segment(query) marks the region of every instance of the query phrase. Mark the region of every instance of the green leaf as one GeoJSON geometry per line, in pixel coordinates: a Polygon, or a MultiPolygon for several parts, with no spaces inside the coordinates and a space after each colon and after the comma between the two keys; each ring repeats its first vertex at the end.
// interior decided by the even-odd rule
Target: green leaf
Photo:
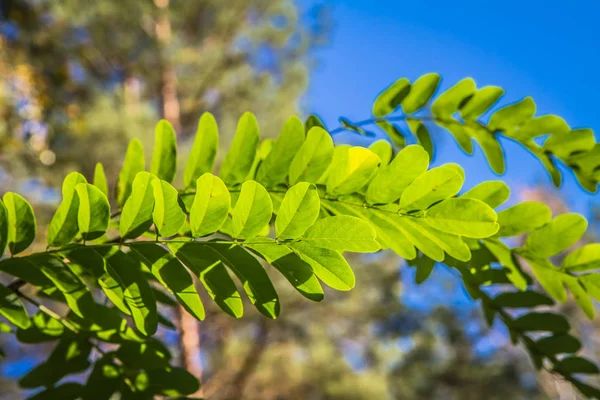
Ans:
{"type": "Polygon", "coordinates": [[[143,334],[147,336],[151,336],[156,332],[158,319],[156,302],[151,289],[149,283],[143,275],[139,265],[128,255],[119,250],[110,249],[108,253],[104,248],[102,254],[112,269],[107,269],[107,272],[117,274],[113,277],[122,287],[125,301],[129,308],[136,328],[143,334]]]}
{"type": "Polygon", "coordinates": [[[567,298],[567,294],[563,282],[563,275],[548,259],[534,255],[530,252],[521,250],[519,253],[527,262],[530,266],[540,284],[552,297],[561,302],[565,302],[567,298]]]}
{"type": "Polygon", "coordinates": [[[389,216],[380,211],[375,210],[363,209],[363,211],[367,218],[371,222],[377,233],[377,239],[381,242],[383,241],[384,245],[391,248],[395,252],[403,258],[410,260],[416,258],[416,251],[414,246],[407,236],[405,231],[398,227],[398,218],[389,218],[389,216]]]}
{"type": "Polygon", "coordinates": [[[417,218],[403,217],[404,223],[408,222],[412,226],[418,227],[421,235],[426,238],[440,248],[446,253],[452,257],[460,261],[469,261],[471,258],[471,253],[469,248],[463,241],[460,236],[441,231],[431,227],[422,219],[417,218]]]}
{"type": "Polygon", "coordinates": [[[78,222],[78,228],[81,233],[84,240],[91,240],[96,239],[104,235],[108,228],[110,220],[110,206],[106,195],[99,189],[95,186],[87,183],[80,183],[76,186],[76,190],[79,200],[79,207],[77,220],[78,222]]]}
{"type": "Polygon", "coordinates": [[[406,144],[406,139],[400,128],[395,124],[393,124],[386,120],[375,120],[375,124],[383,130],[396,146],[403,148],[406,144]]]}
{"type": "Polygon", "coordinates": [[[31,324],[28,314],[17,294],[8,288],[0,284],[0,314],[13,324],[22,329],[27,329],[31,324]]]}
{"type": "Polygon", "coordinates": [[[563,118],[553,115],[546,115],[531,119],[522,126],[517,131],[511,132],[507,132],[507,135],[515,137],[521,140],[533,139],[535,137],[546,135],[548,134],[553,135],[561,135],[568,134],[570,128],[563,118]]]}
{"type": "Polygon", "coordinates": [[[504,203],[510,197],[510,188],[502,181],[486,181],[475,186],[461,196],[464,200],[466,198],[479,200],[489,205],[490,207],[495,208],[504,203]]]}
{"type": "Polygon", "coordinates": [[[571,374],[596,374],[600,373],[599,368],[592,362],[588,359],[576,356],[569,356],[562,359],[554,365],[554,370],[558,371],[562,373],[571,374]]]}
{"type": "Polygon", "coordinates": [[[410,145],[400,151],[388,166],[380,169],[375,177],[368,186],[366,197],[367,201],[371,204],[386,204],[391,203],[400,198],[407,187],[417,178],[426,172],[429,162],[429,156],[421,146],[414,145],[410,145]]]}
{"type": "Polygon", "coordinates": [[[145,163],[144,150],[141,142],[137,139],[132,139],[129,143],[122,168],[120,172],[116,188],[117,205],[122,207],[130,195],[132,190],[132,185],[137,174],[140,172],[145,170],[145,163]]]}
{"type": "Polygon", "coordinates": [[[96,309],[94,300],[90,291],[84,283],[76,276],[71,271],[60,259],[51,255],[41,253],[28,258],[58,289],[64,296],[70,309],[77,315],[83,318],[88,318],[93,315],[96,309]]]}
{"type": "Polygon", "coordinates": [[[207,251],[205,243],[195,242],[182,243],[180,242],[172,242],[167,245],[175,256],[189,268],[201,281],[210,296],[223,311],[236,318],[240,318],[243,314],[243,304],[239,293],[233,281],[225,268],[224,264],[214,251],[207,251]]]}
{"type": "Polygon", "coordinates": [[[5,251],[8,240],[8,232],[9,228],[8,213],[6,207],[0,198],[0,259],[1,259],[5,251]]]}
{"type": "Polygon", "coordinates": [[[156,369],[148,370],[148,376],[151,391],[157,393],[167,396],[181,398],[180,396],[190,395],[197,392],[200,386],[197,378],[196,378],[189,372],[182,368],[176,367],[170,367],[165,369],[156,369]]]}
{"type": "Polygon", "coordinates": [[[255,306],[259,312],[267,317],[274,319],[279,315],[280,308],[280,304],[278,296],[269,277],[257,259],[240,246],[213,242],[207,242],[205,251],[212,250],[218,257],[238,278],[241,282],[243,287],[251,302],[255,306]]]}
{"type": "Polygon", "coordinates": [[[524,291],[520,292],[505,292],[501,293],[494,298],[493,301],[498,307],[513,308],[531,308],[539,306],[550,306],[554,304],[552,299],[541,293],[534,291],[524,291]]]}
{"type": "Polygon", "coordinates": [[[130,196],[123,207],[119,224],[120,234],[123,239],[137,237],[149,229],[152,224],[152,213],[154,205],[154,193],[152,185],[152,181],[158,178],[149,173],[142,171],[137,174],[133,182],[132,191],[135,195],[130,196]]]}
{"type": "Polygon", "coordinates": [[[19,342],[27,344],[33,344],[53,341],[70,334],[61,321],[49,316],[45,313],[40,311],[31,317],[31,326],[26,329],[17,329],[15,337],[19,342]]]}
{"type": "Polygon", "coordinates": [[[204,174],[212,172],[213,166],[218,149],[219,136],[217,123],[213,115],[208,112],[204,112],[199,121],[194,141],[184,171],[184,185],[186,189],[193,188],[198,178],[204,174]]]}
{"type": "Polygon", "coordinates": [[[476,91],[476,92],[461,109],[461,117],[465,120],[475,120],[484,113],[498,101],[503,96],[504,92],[503,88],[492,86],[486,86],[476,91]]]}
{"type": "Polygon", "coordinates": [[[272,201],[269,194],[264,187],[255,181],[251,180],[243,183],[241,191],[237,202],[232,212],[232,223],[233,235],[235,238],[250,239],[256,236],[269,222],[272,216],[273,210],[272,201]]]}
{"type": "Polygon", "coordinates": [[[424,282],[430,275],[433,270],[435,265],[435,261],[423,255],[421,255],[416,261],[416,265],[415,283],[420,284],[424,282]]]}
{"type": "Polygon", "coordinates": [[[228,152],[225,157],[221,166],[220,174],[224,182],[231,187],[244,182],[252,167],[258,148],[260,138],[258,124],[254,115],[248,112],[243,114],[238,123],[235,135],[228,152]]]}
{"type": "Polygon", "coordinates": [[[87,379],[82,396],[82,400],[110,400],[115,392],[117,392],[123,378],[121,368],[116,365],[113,359],[114,355],[109,353],[95,362],[92,371],[87,379]]]}
{"type": "Polygon", "coordinates": [[[465,153],[469,154],[473,154],[473,139],[471,135],[471,131],[470,127],[462,124],[454,120],[451,119],[447,120],[437,120],[435,121],[437,125],[449,131],[455,139],[457,143],[465,153]]]}
{"type": "Polygon", "coordinates": [[[1,271],[27,282],[42,289],[47,289],[53,286],[51,281],[39,270],[39,268],[30,261],[29,257],[16,257],[12,258],[6,258],[0,261],[0,271],[1,271]]]}
{"type": "Polygon", "coordinates": [[[593,244],[588,244],[581,247],[568,254],[563,260],[562,267],[572,272],[580,272],[600,269],[600,243],[591,243],[593,244]]]}
{"type": "Polygon", "coordinates": [[[574,299],[590,320],[593,320],[594,316],[594,305],[584,286],[580,283],[579,279],[574,277],[568,276],[564,276],[563,281],[569,289],[574,299]]]}
{"type": "Polygon", "coordinates": [[[170,253],[162,247],[153,243],[140,243],[130,245],[131,249],[140,256],[141,260],[149,267],[152,273],[158,280],[158,281],[170,291],[187,311],[197,319],[203,320],[205,316],[204,308],[198,294],[195,289],[194,283],[189,273],[183,265],[170,253]]]}
{"type": "Polygon", "coordinates": [[[369,150],[377,155],[381,161],[381,166],[382,168],[388,165],[392,158],[393,154],[393,150],[391,144],[386,140],[379,140],[369,145],[369,150]]]}
{"type": "Polygon", "coordinates": [[[334,152],[334,155],[328,177],[327,186],[327,192],[335,196],[353,193],[357,191],[368,183],[377,170],[381,161],[377,155],[364,147],[355,146],[350,148],[346,147],[337,147],[334,152]]]}
{"type": "Polygon", "coordinates": [[[503,267],[508,270],[506,274],[508,278],[519,290],[524,291],[528,284],[526,277],[515,261],[512,250],[499,240],[495,239],[486,239],[484,242],[485,246],[503,267]]]}
{"type": "Polygon", "coordinates": [[[154,179],[152,181],[154,200],[154,207],[152,213],[152,219],[160,237],[169,237],[178,233],[185,223],[187,217],[183,209],[184,206],[176,189],[170,184],[164,180],[154,179]]]}
{"type": "Polygon", "coordinates": [[[80,183],[85,183],[87,182],[84,176],[76,172],[72,172],[66,176],[63,182],[62,189],[62,200],[49,225],[48,232],[48,246],[59,246],[67,244],[73,240],[77,234],[78,230],[78,217],[79,199],[76,192],[76,186],[80,183]]]}
{"type": "Polygon", "coordinates": [[[535,331],[544,331],[556,333],[567,333],[570,328],[568,321],[561,315],[548,312],[531,312],[518,318],[511,323],[512,328],[518,331],[532,332],[535,331]]]}
{"type": "Polygon", "coordinates": [[[554,153],[557,157],[565,159],[575,154],[588,152],[594,148],[595,144],[595,137],[592,129],[585,128],[572,130],[570,132],[561,134],[553,134],[544,142],[543,147],[544,150],[554,153]]]}
{"type": "Polygon", "coordinates": [[[333,216],[317,220],[306,232],[300,240],[307,245],[338,251],[365,252],[374,252],[380,250],[380,245],[375,239],[377,234],[370,224],[357,217],[347,216],[333,216]]]}
{"type": "Polygon", "coordinates": [[[438,87],[441,79],[439,75],[435,73],[428,73],[418,78],[412,85],[410,91],[402,103],[402,107],[405,114],[412,114],[425,106],[433,95],[438,87]]]}
{"type": "Polygon", "coordinates": [[[153,154],[151,162],[150,172],[160,179],[171,183],[176,173],[177,155],[177,151],[176,134],[171,124],[166,120],[162,119],[157,124],[155,130],[155,141],[153,154]]]}
{"type": "Polygon", "coordinates": [[[464,101],[474,95],[476,91],[476,85],[472,78],[467,78],[462,80],[455,85],[439,95],[432,105],[431,109],[433,116],[440,118],[448,118],[458,110],[464,101]]]}
{"type": "Polygon", "coordinates": [[[422,146],[429,156],[429,159],[433,159],[434,152],[434,148],[431,136],[427,128],[423,122],[419,119],[407,118],[406,122],[410,130],[417,139],[420,146],[422,146]]]}
{"type": "Polygon", "coordinates": [[[223,224],[228,215],[231,204],[231,196],[225,184],[220,178],[215,176],[210,173],[206,173],[197,179],[194,201],[190,210],[190,225],[193,237],[201,237],[216,232],[223,224]]]}
{"type": "Polygon", "coordinates": [[[513,130],[516,126],[520,126],[532,118],[536,111],[536,107],[535,103],[531,97],[527,97],[522,100],[504,107],[496,111],[490,118],[488,126],[492,130],[513,130]]]}
{"type": "Polygon", "coordinates": [[[280,183],[284,183],[287,177],[290,165],[296,153],[303,143],[305,138],[304,126],[298,117],[294,116],[287,120],[279,136],[274,142],[273,147],[259,167],[257,175],[257,180],[269,187],[280,183]]]}
{"type": "MultiPolygon", "coordinates": [[[[61,339],[46,361],[40,364],[30,371],[19,381],[19,385],[23,388],[33,388],[41,386],[50,387],[67,375],[71,374],[78,373],[88,368],[90,364],[88,358],[92,349],[92,345],[87,340],[75,339],[61,339]]],[[[56,397],[45,397],[51,399],[56,397]]]]}
{"type": "Polygon", "coordinates": [[[467,127],[467,133],[474,137],[482,149],[491,167],[496,174],[501,174],[505,172],[504,156],[504,152],[497,137],[487,129],[479,125],[467,127]]]}
{"type": "Polygon", "coordinates": [[[409,93],[411,89],[410,82],[405,78],[401,78],[385,89],[374,101],[372,112],[373,116],[378,117],[384,116],[394,111],[403,101],[409,93]]]}
{"type": "Polygon", "coordinates": [[[3,197],[3,201],[6,208],[8,225],[7,235],[8,249],[13,256],[27,249],[35,239],[36,231],[36,222],[32,207],[24,198],[17,194],[12,192],[6,192],[3,197]]]}
{"type": "Polygon", "coordinates": [[[295,287],[297,291],[307,298],[314,301],[321,301],[324,297],[323,290],[317,278],[313,272],[311,266],[304,261],[295,253],[290,248],[283,244],[278,244],[275,240],[268,238],[263,238],[260,243],[245,243],[244,246],[254,251],[259,256],[265,260],[283,274],[286,279],[295,287]]]}
{"type": "Polygon", "coordinates": [[[309,227],[313,225],[319,216],[320,206],[320,200],[315,185],[306,182],[302,182],[295,185],[288,190],[279,208],[275,224],[276,233],[279,240],[296,239],[303,235],[309,227]]]}
{"type": "Polygon", "coordinates": [[[435,261],[439,262],[443,261],[445,257],[443,249],[438,245],[439,241],[431,235],[428,235],[426,230],[425,230],[417,223],[411,217],[391,216],[390,219],[395,221],[395,225],[412,244],[428,257],[435,261]]]}
{"type": "Polygon", "coordinates": [[[400,209],[409,210],[414,210],[425,209],[437,202],[456,195],[460,190],[464,181],[464,173],[461,167],[455,164],[448,164],[429,170],[416,178],[402,193],[400,200],[400,209]]]}
{"type": "Polygon", "coordinates": [[[74,400],[79,399],[82,392],[83,388],[79,383],[71,382],[67,382],[54,387],[49,388],[32,396],[27,398],[27,400],[52,400],[56,399],[67,400],[74,400]]]}
{"type": "Polygon", "coordinates": [[[552,213],[549,207],[543,203],[531,202],[523,202],[502,211],[498,213],[498,221],[500,229],[497,235],[503,237],[519,235],[531,231],[544,225],[550,221],[552,217],[552,213]]]}
{"type": "Polygon", "coordinates": [[[108,194],[109,192],[108,188],[108,184],[103,165],[102,163],[98,162],[95,167],[94,173],[93,184],[96,187],[108,198],[108,194]]]}
{"type": "Polygon", "coordinates": [[[307,132],[314,127],[319,127],[325,129],[323,130],[327,130],[327,129],[325,125],[321,119],[317,116],[313,114],[310,114],[306,119],[304,124],[305,132],[307,132]]]}
{"type": "Polygon", "coordinates": [[[572,213],[566,213],[558,216],[548,223],[532,232],[526,239],[525,247],[535,254],[542,257],[551,257],[567,249],[578,241],[585,232],[587,225],[587,221],[583,216],[572,213]]]}
{"type": "Polygon", "coordinates": [[[355,284],[355,275],[345,259],[336,251],[325,248],[316,247],[304,242],[293,242],[288,245],[294,251],[306,262],[311,266],[313,271],[319,279],[332,288],[341,291],[347,291],[353,288],[355,284]]]}
{"type": "Polygon", "coordinates": [[[536,347],[542,352],[549,355],[555,355],[563,353],[575,353],[580,350],[581,346],[581,342],[576,338],[570,335],[566,334],[559,334],[546,337],[539,339],[536,343],[536,347]]]}
{"type": "Polygon", "coordinates": [[[292,185],[302,181],[315,183],[327,169],[332,161],[334,150],[333,142],[328,132],[321,128],[317,127],[313,127],[308,133],[305,141],[295,155],[289,167],[289,184],[292,185]]]}
{"type": "Polygon", "coordinates": [[[424,220],[429,225],[441,231],[472,238],[483,238],[491,236],[497,232],[499,227],[497,222],[497,216],[493,209],[483,202],[479,200],[466,198],[450,198],[436,204],[426,211],[424,220]]]}

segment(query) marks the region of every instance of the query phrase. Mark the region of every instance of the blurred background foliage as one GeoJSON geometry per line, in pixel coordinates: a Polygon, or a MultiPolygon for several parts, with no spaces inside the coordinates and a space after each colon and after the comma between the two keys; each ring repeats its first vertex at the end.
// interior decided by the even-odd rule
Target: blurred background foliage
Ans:
{"type": "MultiPolygon", "coordinates": [[[[59,184],[68,171],[78,170],[91,177],[96,160],[104,163],[109,177],[117,174],[129,138],[138,137],[149,147],[157,119],[168,118],[177,129],[180,146],[189,148],[201,112],[212,111],[219,121],[223,148],[232,137],[238,116],[246,110],[257,114],[263,137],[276,135],[286,118],[293,114],[303,115],[303,95],[318,57],[317,49],[327,43],[334,27],[327,6],[283,0],[131,0],[109,1],[67,0],[2,0],[0,8],[0,193],[11,190],[22,192],[35,203],[41,224],[47,223],[59,198],[59,184]]],[[[328,292],[324,303],[310,303],[280,284],[284,312],[278,321],[268,321],[251,310],[242,320],[234,320],[212,308],[202,324],[165,306],[162,311],[177,328],[163,327],[160,332],[182,364],[203,379],[202,395],[212,400],[243,399],[513,399],[576,398],[569,385],[563,385],[547,373],[536,374],[523,350],[513,347],[501,327],[488,328],[458,281],[442,266],[436,266],[431,279],[421,286],[415,285],[413,268],[401,264],[392,254],[353,258],[358,284],[349,294],[328,292]]],[[[24,398],[15,382],[49,351],[45,346],[19,346],[0,332],[0,341],[7,354],[0,362],[0,399],[24,398]]],[[[598,347],[594,323],[576,322],[590,352],[598,347]]],[[[543,188],[521,192],[523,199],[554,198],[543,188]]],[[[577,307],[568,303],[563,306],[575,321],[585,321],[577,307]]],[[[566,211],[559,198],[552,201],[555,212],[566,211]]]]}

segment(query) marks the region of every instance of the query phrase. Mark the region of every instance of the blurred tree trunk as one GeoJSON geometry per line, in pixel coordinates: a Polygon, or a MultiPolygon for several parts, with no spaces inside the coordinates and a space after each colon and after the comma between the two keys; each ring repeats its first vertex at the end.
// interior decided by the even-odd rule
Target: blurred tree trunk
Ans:
{"type": "Polygon", "coordinates": [[[176,84],[177,84],[175,70],[166,53],[171,40],[171,25],[169,17],[169,0],[153,0],[158,9],[158,16],[155,27],[156,35],[159,48],[159,53],[161,69],[160,87],[159,90],[162,116],[170,122],[178,133],[181,128],[181,116],[176,84]]]}

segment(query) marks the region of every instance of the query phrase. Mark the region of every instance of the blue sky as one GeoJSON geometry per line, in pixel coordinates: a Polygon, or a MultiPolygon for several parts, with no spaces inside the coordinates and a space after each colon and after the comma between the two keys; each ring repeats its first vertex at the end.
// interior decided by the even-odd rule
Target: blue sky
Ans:
{"type": "MultiPolygon", "coordinates": [[[[335,26],[331,45],[318,53],[320,64],[313,74],[306,102],[310,111],[319,114],[331,128],[337,125],[337,117],[343,115],[355,121],[369,117],[372,101],[381,89],[401,76],[413,80],[426,72],[440,72],[443,78],[442,88],[446,88],[464,77],[472,76],[479,86],[498,85],[507,91],[500,103],[509,103],[530,95],[536,100],[539,115],[552,113],[561,116],[573,127],[589,127],[600,133],[600,103],[597,99],[600,85],[596,76],[600,68],[600,24],[596,21],[600,11],[600,2],[596,1],[484,1],[437,1],[419,2],[354,0],[325,2],[331,5],[335,26]]],[[[550,180],[538,162],[518,146],[504,141],[508,160],[507,171],[503,177],[515,190],[526,183],[540,182],[550,184],[550,180]]],[[[467,187],[483,180],[497,178],[477,150],[474,156],[466,156],[457,147],[449,134],[443,134],[435,163],[460,162],[467,172],[467,187]]],[[[600,197],[585,193],[568,172],[561,192],[580,212],[585,211],[591,202],[600,203],[600,197]]]]}

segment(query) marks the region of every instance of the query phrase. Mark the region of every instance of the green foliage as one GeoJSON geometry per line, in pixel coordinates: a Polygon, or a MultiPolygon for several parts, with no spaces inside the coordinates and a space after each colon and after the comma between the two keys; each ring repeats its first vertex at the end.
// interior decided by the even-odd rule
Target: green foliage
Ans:
{"type": "MultiPolygon", "coordinates": [[[[144,152],[140,142],[132,139],[120,174],[114,201],[120,208],[111,214],[106,181],[101,164],[96,169],[92,186],[79,173],[68,174],[63,185],[63,199],[49,227],[49,250],[0,260],[0,270],[20,280],[19,286],[0,287],[0,313],[17,328],[16,337],[24,343],[59,341],[52,355],[22,380],[23,387],[49,387],[36,396],[110,398],[113,393],[148,398],[154,395],[183,396],[197,391],[198,383],[188,373],[173,366],[165,346],[152,337],[160,326],[173,327],[158,311],[157,301],[172,306],[178,303],[199,321],[207,316],[192,274],[219,308],[236,319],[243,316],[245,298],[264,316],[275,320],[281,312],[281,301],[269,273],[281,273],[295,290],[313,302],[324,299],[322,284],[344,292],[355,287],[356,277],[346,258],[345,252],[373,253],[388,248],[417,267],[417,282],[424,282],[439,262],[457,270],[472,297],[480,301],[489,323],[497,318],[506,326],[513,340],[526,347],[537,367],[548,366],[592,398],[599,392],[574,375],[599,373],[594,364],[576,355],[580,347],[565,317],[547,308],[566,300],[570,294],[591,319],[594,313],[592,299],[600,300],[600,250],[595,243],[567,253],[585,232],[587,220],[576,214],[553,215],[545,205],[531,202],[517,204],[498,213],[494,210],[509,198],[509,188],[501,181],[485,182],[461,194],[465,177],[462,167],[450,163],[429,170],[430,154],[425,146],[411,145],[397,151],[387,142],[376,142],[370,147],[334,146],[330,135],[316,117],[309,118],[304,126],[296,116],[288,119],[278,140],[261,142],[256,117],[247,112],[241,119],[218,176],[212,174],[218,140],[216,123],[210,113],[201,116],[192,152],[184,169],[184,188],[171,186],[176,170],[175,130],[165,121],[158,122],[150,172],[145,171],[144,152]],[[68,305],[71,313],[62,317],[44,307],[30,318],[20,300],[35,302],[18,289],[25,284],[68,305]],[[86,385],[55,384],[64,377],[91,368],[86,385]],[[527,234],[523,248],[512,248],[501,238],[527,234]],[[112,306],[108,307],[94,299],[98,287],[112,306]],[[116,351],[100,352],[99,342],[116,344],[116,351]],[[562,267],[555,266],[552,257],[565,254],[562,267]],[[501,291],[488,291],[490,286],[501,286],[501,291]],[[533,277],[522,267],[528,263],[533,277]],[[102,357],[89,357],[97,349],[102,357]],[[94,397],[96,385],[104,388],[94,397]],[[537,283],[547,294],[534,289],[537,283]]],[[[504,161],[503,153],[494,151],[497,132],[530,142],[538,133],[566,136],[561,120],[551,116],[532,119],[536,109],[530,99],[498,110],[490,119],[493,135],[477,119],[502,96],[502,89],[491,87],[477,89],[473,80],[467,78],[436,98],[432,106],[433,120],[448,127],[467,149],[473,136],[482,146],[496,171],[504,161]]],[[[0,209],[0,245],[6,242],[13,257],[27,249],[35,237],[35,218],[29,203],[17,194],[7,193],[0,209]]],[[[432,73],[411,84],[402,78],[381,94],[372,110],[381,119],[401,108],[408,113],[419,111],[431,100],[440,78],[432,73]]],[[[411,114],[413,125],[424,121],[411,114]]]]}

